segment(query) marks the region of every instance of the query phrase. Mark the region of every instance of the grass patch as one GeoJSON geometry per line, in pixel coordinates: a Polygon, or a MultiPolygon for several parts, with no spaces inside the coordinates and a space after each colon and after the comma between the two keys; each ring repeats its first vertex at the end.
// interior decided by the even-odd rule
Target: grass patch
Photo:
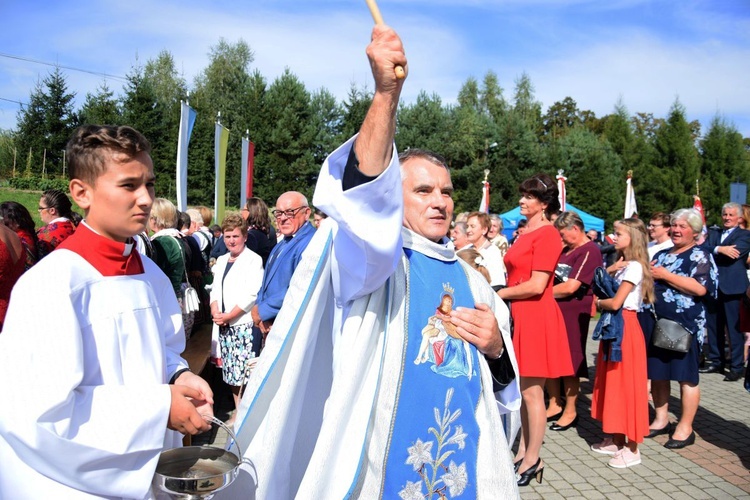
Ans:
{"type": "MultiPolygon", "coordinates": [[[[0,202],[9,201],[14,201],[19,203],[26,207],[29,211],[37,228],[41,227],[43,224],[39,216],[38,205],[43,191],[20,190],[3,187],[0,190],[0,202]]],[[[73,209],[82,215],[83,215],[83,211],[73,202],[73,209]]]]}

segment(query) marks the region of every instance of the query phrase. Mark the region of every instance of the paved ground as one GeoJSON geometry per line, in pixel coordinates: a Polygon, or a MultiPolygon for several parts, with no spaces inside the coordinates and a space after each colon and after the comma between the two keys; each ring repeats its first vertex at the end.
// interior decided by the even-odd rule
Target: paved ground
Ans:
{"type": "MultiPolygon", "coordinates": [[[[547,431],[541,455],[546,465],[541,486],[533,480],[530,486],[522,489],[522,500],[555,499],[634,498],[669,499],[750,498],[750,394],[744,390],[742,382],[724,382],[721,374],[701,375],[701,404],[693,427],[697,435],[696,443],[681,450],[670,450],[662,447],[669,437],[665,435],[648,440],[641,446],[642,464],[628,469],[618,470],[607,467],[608,457],[590,451],[590,445],[602,440],[601,425],[590,417],[592,381],[583,381],[578,406],[579,426],[563,432],[547,431]]],[[[669,408],[671,421],[676,421],[680,413],[679,386],[673,382],[669,408]]],[[[589,366],[593,366],[598,343],[588,340],[589,366]]]]}
{"type": "MultiPolygon", "coordinates": [[[[694,426],[697,436],[696,443],[681,450],[670,450],[662,447],[669,437],[665,435],[648,440],[641,446],[642,464],[628,469],[618,470],[607,467],[608,457],[591,452],[589,446],[602,440],[601,425],[590,417],[592,382],[583,380],[578,408],[579,426],[564,432],[547,431],[541,457],[546,463],[542,485],[532,481],[531,485],[521,489],[522,500],[543,499],[624,499],[628,498],[667,499],[750,499],[750,394],[744,390],[742,382],[724,382],[721,374],[701,375],[700,386],[702,390],[701,403],[694,426]]],[[[678,384],[673,383],[669,408],[671,421],[676,421],[680,411],[678,384]]],[[[232,406],[230,394],[218,395],[217,417],[227,419],[232,406]]],[[[598,342],[588,341],[589,370],[592,375],[598,342]]],[[[222,446],[228,437],[225,431],[214,428],[215,444],[222,446]]],[[[203,435],[195,445],[210,439],[208,435],[203,435]]]]}

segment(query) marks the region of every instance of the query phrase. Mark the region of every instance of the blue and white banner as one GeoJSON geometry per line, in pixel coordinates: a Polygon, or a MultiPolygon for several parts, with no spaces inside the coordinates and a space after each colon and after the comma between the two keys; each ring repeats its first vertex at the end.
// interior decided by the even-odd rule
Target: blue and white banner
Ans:
{"type": "Polygon", "coordinates": [[[197,114],[186,102],[181,101],[181,114],[178,138],[176,180],[177,208],[181,211],[185,211],[187,207],[187,182],[188,146],[196,118],[197,114]]]}

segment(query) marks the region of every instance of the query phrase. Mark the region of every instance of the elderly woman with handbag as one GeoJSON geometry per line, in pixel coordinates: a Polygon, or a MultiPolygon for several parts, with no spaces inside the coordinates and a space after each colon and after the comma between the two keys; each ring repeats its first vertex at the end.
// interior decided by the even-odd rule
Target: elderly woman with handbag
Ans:
{"type": "Polygon", "coordinates": [[[681,417],[664,447],[675,449],[694,444],[695,436],[692,425],[700,402],[699,374],[698,370],[702,341],[702,334],[706,321],[706,313],[702,297],[716,296],[718,272],[711,254],[695,243],[702,231],[703,223],[701,215],[694,209],[680,209],[671,215],[671,238],[674,246],[655,255],[650,267],[655,283],[656,301],[654,305],[656,317],[660,323],[666,320],[668,324],[660,331],[654,330],[646,334],[648,375],[651,380],[651,389],[656,416],[650,427],[649,437],[670,433],[671,427],[668,420],[668,401],[670,393],[670,380],[679,381],[681,392],[681,417]],[[672,347],[658,347],[670,326],[677,331],[683,329],[687,337],[681,350],[674,341],[672,347]],[[679,352],[686,348],[688,352],[679,352]]]}
{"type": "Polygon", "coordinates": [[[240,391],[249,369],[249,361],[256,356],[253,350],[253,320],[250,312],[254,304],[263,279],[263,269],[261,257],[245,246],[248,233],[247,223],[240,215],[229,214],[222,223],[223,237],[228,253],[220,256],[212,268],[214,279],[210,295],[210,309],[214,324],[212,338],[217,339],[221,353],[223,381],[231,387],[236,408],[238,407],[240,391]]]}

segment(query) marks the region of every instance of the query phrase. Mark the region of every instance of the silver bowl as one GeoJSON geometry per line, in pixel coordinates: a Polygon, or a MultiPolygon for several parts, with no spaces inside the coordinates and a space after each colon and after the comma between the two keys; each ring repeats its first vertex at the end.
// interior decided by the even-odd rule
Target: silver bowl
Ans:
{"type": "MultiPolygon", "coordinates": [[[[238,455],[218,447],[204,445],[175,448],[162,452],[159,458],[152,483],[153,487],[158,491],[167,493],[174,498],[192,499],[209,498],[216,492],[228,486],[236,477],[242,461],[242,454],[237,444],[238,455]]],[[[236,442],[236,437],[224,423],[213,417],[204,418],[223,427],[232,438],[232,442],[236,442]]]]}

